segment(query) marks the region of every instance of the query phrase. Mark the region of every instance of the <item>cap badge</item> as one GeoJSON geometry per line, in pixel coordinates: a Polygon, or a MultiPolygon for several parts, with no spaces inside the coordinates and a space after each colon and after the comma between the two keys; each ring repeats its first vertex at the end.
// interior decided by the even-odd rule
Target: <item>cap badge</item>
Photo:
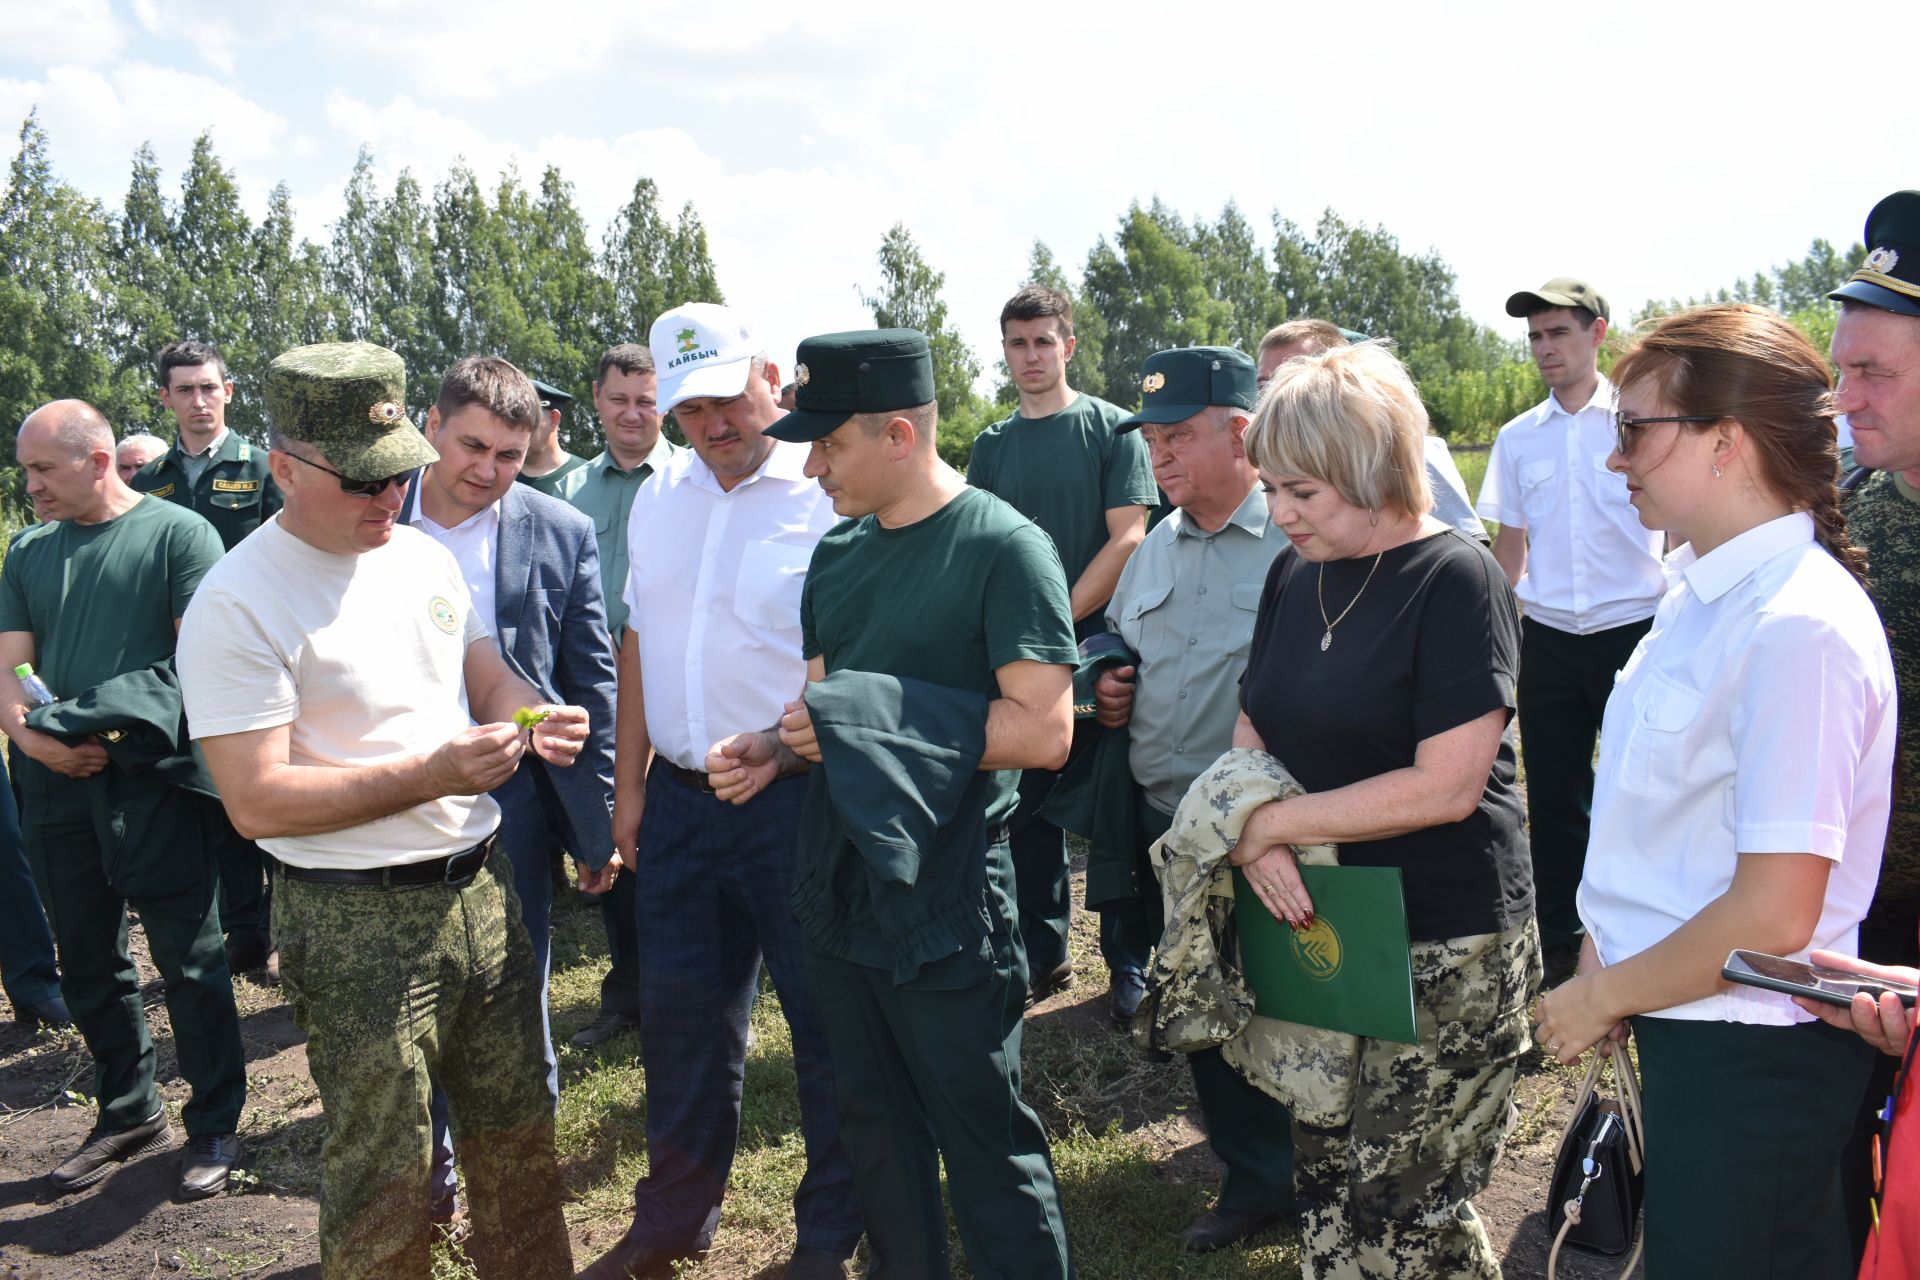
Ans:
{"type": "Polygon", "coordinates": [[[695,351],[699,345],[695,329],[691,327],[679,329],[676,336],[679,343],[679,350],[683,353],[695,351]]]}
{"type": "Polygon", "coordinates": [[[1216,359],[1211,362],[1211,371],[1218,372],[1222,370],[1222,362],[1216,359]]]}
{"type": "Polygon", "coordinates": [[[1885,274],[1891,274],[1899,259],[1899,253],[1891,247],[1881,246],[1872,250],[1865,259],[1865,265],[1872,270],[1885,274]]]}
{"type": "Polygon", "coordinates": [[[368,417],[370,422],[377,425],[390,425],[402,419],[404,411],[402,406],[392,401],[385,401],[374,405],[369,409],[368,417]]]}
{"type": "Polygon", "coordinates": [[[798,363],[795,369],[796,385],[803,387],[809,384],[811,376],[808,366],[803,363],[798,363]]]}
{"type": "Polygon", "coordinates": [[[1149,394],[1157,392],[1166,385],[1166,377],[1164,373],[1157,371],[1144,377],[1141,384],[1142,391],[1149,394]]]}

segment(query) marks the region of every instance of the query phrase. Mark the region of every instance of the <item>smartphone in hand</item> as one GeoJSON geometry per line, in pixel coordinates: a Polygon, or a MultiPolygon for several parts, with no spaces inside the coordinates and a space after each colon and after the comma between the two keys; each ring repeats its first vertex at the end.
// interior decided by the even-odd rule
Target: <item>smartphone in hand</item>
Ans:
{"type": "Polygon", "coordinates": [[[1913,1008],[1920,997],[1920,989],[1909,983],[1879,978],[1758,952],[1737,949],[1730,952],[1721,975],[1732,982],[1804,997],[1837,1006],[1849,1005],[1855,993],[1864,992],[1877,999],[1884,992],[1895,993],[1906,1007],[1913,1008]]]}

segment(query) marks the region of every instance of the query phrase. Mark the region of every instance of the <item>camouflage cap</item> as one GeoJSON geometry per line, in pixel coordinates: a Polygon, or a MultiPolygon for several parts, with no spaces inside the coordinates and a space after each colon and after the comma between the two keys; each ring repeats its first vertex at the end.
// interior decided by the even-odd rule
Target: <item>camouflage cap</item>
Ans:
{"type": "Polygon", "coordinates": [[[272,425],[287,438],[316,445],[329,464],[350,480],[371,481],[401,474],[438,461],[438,455],[406,415],[404,366],[397,353],[373,343],[323,343],[289,350],[271,361],[265,381],[265,400],[272,425]]]}

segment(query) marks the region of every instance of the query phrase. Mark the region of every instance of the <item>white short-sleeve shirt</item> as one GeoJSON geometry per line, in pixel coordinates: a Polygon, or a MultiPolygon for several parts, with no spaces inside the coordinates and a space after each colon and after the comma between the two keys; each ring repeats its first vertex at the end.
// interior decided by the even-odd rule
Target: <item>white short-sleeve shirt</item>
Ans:
{"type": "Polygon", "coordinates": [[[460,568],[472,602],[474,614],[490,634],[498,634],[496,611],[498,546],[501,502],[497,500],[456,526],[449,528],[440,525],[425,513],[425,502],[416,500],[410,523],[449,551],[460,568]]]}
{"type": "MultiPolygon", "coordinates": [[[[348,769],[429,753],[471,725],[464,676],[465,651],[489,635],[472,608],[459,567],[448,552],[413,527],[395,527],[387,545],[355,556],[321,551],[285,530],[276,514],[224,556],[205,577],[183,617],[176,657],[190,728],[195,739],[290,725],[290,764],[348,769]]],[[[482,841],[499,823],[499,807],[490,795],[443,797],[355,827],[316,835],[263,838],[257,843],[285,863],[306,868],[371,869],[448,856],[482,841]]]]}
{"type": "Polygon", "coordinates": [[[1615,443],[1614,387],[1601,377],[1588,404],[1570,413],[1554,394],[1502,427],[1493,446],[1476,509],[1481,517],[1527,533],[1527,563],[1515,592],[1529,618],[1561,631],[1585,635],[1649,618],[1665,589],[1661,560],[1664,535],[1644,527],[1631,504],[1624,477],[1607,469],[1606,460],[1615,443]]]}
{"type": "Polygon", "coordinates": [[[636,636],[648,733],[653,749],[681,768],[699,770],[714,742],[734,733],[772,727],[806,684],[799,612],[802,590],[814,546],[837,521],[828,496],[805,474],[806,446],[777,442],[761,467],[727,491],[693,450],[678,454],[636,493],[628,527],[627,627],[636,636]]]}
{"type": "MultiPolygon", "coordinates": [[[[1897,715],[1893,669],[1883,628],[1863,588],[1815,541],[1812,517],[1798,512],[1763,524],[1698,558],[1685,546],[1668,557],[1674,583],[1657,610],[1649,633],[1622,669],[1606,708],[1579,912],[1605,964],[1617,963],[1660,942],[1728,889],[1740,854],[1811,853],[1834,862],[1811,947],[1857,954],[1857,930],[1875,891],[1890,809],[1897,715]]],[[[1670,1018],[1785,1025],[1810,1019],[1783,994],[1734,985],[1721,994],[1656,1013],[1670,1018]]]]}

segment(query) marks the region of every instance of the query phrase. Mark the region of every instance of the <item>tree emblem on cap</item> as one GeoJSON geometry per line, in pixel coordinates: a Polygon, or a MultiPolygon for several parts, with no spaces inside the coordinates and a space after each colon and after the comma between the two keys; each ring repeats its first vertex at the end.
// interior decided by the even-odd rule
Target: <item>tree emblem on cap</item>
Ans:
{"type": "Polygon", "coordinates": [[[1166,385],[1166,378],[1164,373],[1156,371],[1144,377],[1141,384],[1142,391],[1149,394],[1159,391],[1166,385]]]}
{"type": "Polygon", "coordinates": [[[370,422],[376,425],[391,425],[401,419],[404,413],[403,406],[389,400],[375,404],[370,408],[368,416],[370,422]]]}
{"type": "Polygon", "coordinates": [[[804,387],[809,384],[811,375],[808,366],[803,363],[798,363],[795,369],[796,386],[804,387]]]}
{"type": "Polygon", "coordinates": [[[1869,268],[1883,274],[1891,274],[1899,259],[1899,253],[1891,247],[1882,246],[1874,249],[1866,256],[1865,265],[1869,268]]]}
{"type": "Polygon", "coordinates": [[[683,353],[695,351],[699,345],[695,329],[691,327],[686,327],[678,331],[676,335],[679,343],[679,350],[683,353]]]}

